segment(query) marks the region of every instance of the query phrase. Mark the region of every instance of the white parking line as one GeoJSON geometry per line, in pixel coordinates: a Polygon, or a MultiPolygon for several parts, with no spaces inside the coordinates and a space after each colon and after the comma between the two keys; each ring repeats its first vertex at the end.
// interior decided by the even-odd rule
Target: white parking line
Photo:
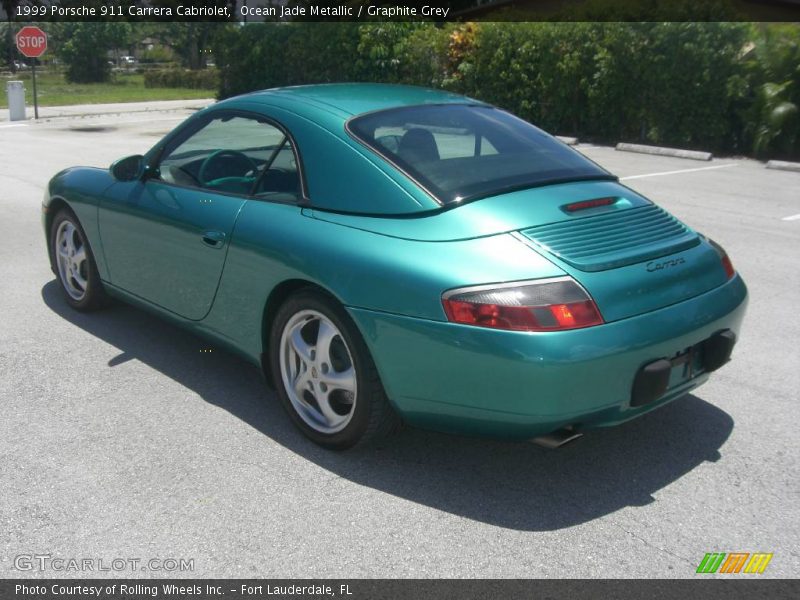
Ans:
{"type": "Polygon", "coordinates": [[[670,175],[718,169],[726,168],[738,166],[738,163],[730,163],[726,164],[707,167],[686,169],[672,171],[651,173],[624,177],[620,178],[620,181],[644,178],[666,175],[670,175]]]}
{"type": "Polygon", "coordinates": [[[800,220],[800,214],[797,214],[789,216],[783,218],[782,220],[785,221],[789,221],[800,220]]]}
{"type": "Polygon", "coordinates": [[[0,125],[0,129],[16,127],[26,126],[29,124],[25,123],[14,123],[16,124],[12,124],[0,125]]]}

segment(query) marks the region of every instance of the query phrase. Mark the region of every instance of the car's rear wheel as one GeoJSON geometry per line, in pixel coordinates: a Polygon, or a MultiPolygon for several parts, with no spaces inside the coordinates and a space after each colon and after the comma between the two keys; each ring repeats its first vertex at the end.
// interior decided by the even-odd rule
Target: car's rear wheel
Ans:
{"type": "Polygon", "coordinates": [[[63,293],[68,303],[75,309],[84,311],[95,310],[108,304],[108,298],[102,285],[93,254],[81,225],[73,213],[65,208],[57,213],[52,222],[50,234],[50,250],[53,264],[63,293]]]}
{"type": "Polygon", "coordinates": [[[272,373],[278,394],[294,423],[314,442],[332,449],[343,449],[387,435],[397,427],[399,419],[389,403],[368,350],[355,325],[341,306],[326,294],[310,289],[299,292],[288,299],[278,311],[271,331],[270,352],[272,373]]]}

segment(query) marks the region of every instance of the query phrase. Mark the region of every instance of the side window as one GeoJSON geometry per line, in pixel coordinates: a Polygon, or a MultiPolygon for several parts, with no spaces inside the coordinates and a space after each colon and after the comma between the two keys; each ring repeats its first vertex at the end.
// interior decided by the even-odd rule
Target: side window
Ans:
{"type": "Polygon", "coordinates": [[[286,137],[280,146],[276,149],[256,185],[254,195],[261,198],[280,201],[298,200],[301,196],[300,177],[295,152],[290,140],[286,137]]]}
{"type": "Polygon", "coordinates": [[[299,174],[294,161],[294,151],[286,135],[277,127],[265,121],[238,116],[227,115],[213,119],[164,156],[159,165],[159,176],[162,181],[179,185],[246,195],[253,193],[266,197],[268,192],[280,192],[280,200],[292,200],[300,197],[299,174]],[[268,181],[270,173],[277,167],[279,157],[288,166],[280,171],[286,174],[279,189],[268,181]],[[293,171],[288,170],[294,164],[293,171]]]}
{"type": "Polygon", "coordinates": [[[419,124],[410,124],[403,127],[378,127],[374,133],[376,144],[410,162],[423,161],[435,161],[456,158],[463,158],[493,154],[497,154],[497,149],[484,137],[466,128],[429,127],[419,124]]]}

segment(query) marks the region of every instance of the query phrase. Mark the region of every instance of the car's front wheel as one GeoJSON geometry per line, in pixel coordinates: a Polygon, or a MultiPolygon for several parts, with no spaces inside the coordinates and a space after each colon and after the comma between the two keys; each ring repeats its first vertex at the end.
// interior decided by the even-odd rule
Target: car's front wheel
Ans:
{"type": "Polygon", "coordinates": [[[75,309],[86,311],[98,309],[106,305],[109,299],[103,288],[93,255],[82,227],[72,212],[63,208],[54,216],[50,232],[50,249],[52,261],[63,293],[68,303],[75,309]]]}
{"type": "Polygon", "coordinates": [[[271,369],[278,395],[295,424],[314,442],[332,449],[344,449],[388,434],[398,426],[399,419],[387,399],[374,364],[363,340],[351,319],[339,304],[323,293],[310,289],[299,292],[286,301],[276,315],[270,338],[271,369]]]}

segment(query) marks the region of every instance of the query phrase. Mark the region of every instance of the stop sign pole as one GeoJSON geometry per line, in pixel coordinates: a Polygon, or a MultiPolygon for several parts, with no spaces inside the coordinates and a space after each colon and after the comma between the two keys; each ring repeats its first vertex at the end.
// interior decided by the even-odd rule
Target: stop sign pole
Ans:
{"type": "Polygon", "coordinates": [[[39,119],[38,110],[38,104],[36,78],[36,59],[42,55],[47,49],[47,34],[39,28],[34,26],[25,26],[16,33],[16,46],[20,53],[29,58],[34,59],[31,66],[32,72],[34,103],[35,118],[39,119]]]}
{"type": "Polygon", "coordinates": [[[39,117],[38,110],[37,84],[36,83],[36,65],[37,59],[33,57],[33,61],[31,66],[32,70],[33,93],[34,101],[34,116],[37,121],[39,117]]]}

